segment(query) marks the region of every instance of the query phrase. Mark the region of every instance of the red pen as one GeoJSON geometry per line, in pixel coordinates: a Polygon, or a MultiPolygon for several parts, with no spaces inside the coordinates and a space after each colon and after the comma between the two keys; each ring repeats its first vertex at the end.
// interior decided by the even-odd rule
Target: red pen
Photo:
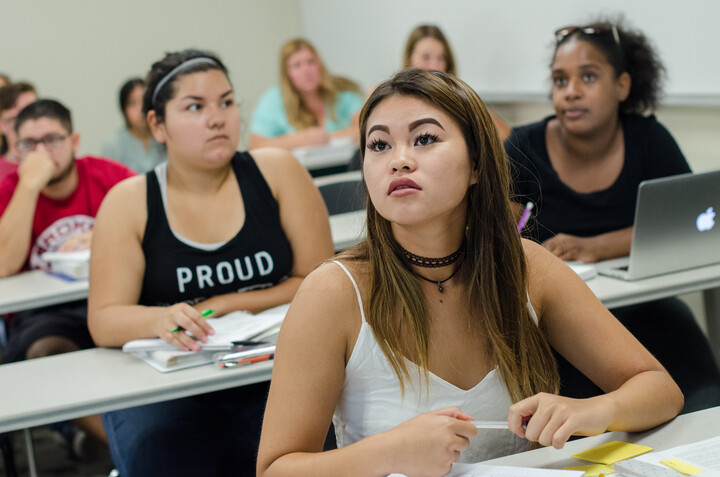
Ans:
{"type": "Polygon", "coordinates": [[[274,353],[264,355],[241,359],[234,361],[225,361],[218,364],[221,369],[235,367],[266,361],[274,359],[274,353]]]}

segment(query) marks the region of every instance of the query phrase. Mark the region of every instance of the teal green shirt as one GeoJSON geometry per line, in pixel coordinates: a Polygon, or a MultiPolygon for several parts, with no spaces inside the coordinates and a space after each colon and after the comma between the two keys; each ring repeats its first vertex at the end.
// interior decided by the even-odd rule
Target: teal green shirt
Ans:
{"type": "MultiPolygon", "coordinates": [[[[295,128],[289,123],[279,86],[274,86],[265,92],[261,97],[253,113],[250,128],[251,133],[270,138],[284,135],[295,132],[295,128]]],[[[352,116],[360,110],[364,103],[364,99],[361,94],[353,91],[342,91],[337,96],[336,103],[332,105],[335,119],[332,118],[326,105],[325,120],[325,126],[328,133],[344,129],[351,125],[352,116]]]]}
{"type": "Polygon", "coordinates": [[[125,128],[118,131],[101,146],[101,155],[105,157],[113,159],[122,163],[139,173],[145,173],[167,159],[166,152],[164,146],[153,139],[151,139],[149,147],[146,151],[141,141],[136,138],[125,128]]]}

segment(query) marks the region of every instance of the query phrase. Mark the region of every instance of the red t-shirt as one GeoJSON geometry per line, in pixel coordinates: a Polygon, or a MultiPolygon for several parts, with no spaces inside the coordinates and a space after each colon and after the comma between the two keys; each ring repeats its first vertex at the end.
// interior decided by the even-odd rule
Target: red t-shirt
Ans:
{"type": "Polygon", "coordinates": [[[9,175],[17,171],[18,163],[7,160],[5,156],[0,156],[0,183],[5,177],[5,176],[9,175]]]}
{"type": "MultiPolygon", "coordinates": [[[[29,262],[23,268],[35,268],[48,269],[47,265],[39,258],[45,251],[57,251],[68,238],[92,229],[98,209],[107,192],[117,183],[137,173],[119,163],[106,159],[91,157],[84,157],[75,161],[78,172],[78,186],[67,198],[59,200],[51,199],[40,193],[37,203],[32,228],[30,249],[28,253],[29,262]]],[[[0,180],[0,216],[3,214],[9,203],[19,179],[17,171],[0,180]]]]}

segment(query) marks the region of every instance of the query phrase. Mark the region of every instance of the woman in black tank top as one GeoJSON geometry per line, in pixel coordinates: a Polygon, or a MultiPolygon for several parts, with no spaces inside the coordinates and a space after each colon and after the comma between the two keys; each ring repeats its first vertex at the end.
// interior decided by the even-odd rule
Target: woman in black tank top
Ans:
{"type": "MultiPolygon", "coordinates": [[[[308,173],[287,151],[269,149],[237,154],[240,120],[226,68],[215,56],[199,51],[188,50],[171,54],[153,65],[142,104],[155,139],[167,146],[168,162],[111,190],[98,214],[93,241],[88,322],[95,343],[116,348],[133,339],[159,337],[182,350],[199,350],[199,344],[185,333],[172,332],[178,327],[188,330],[202,342],[215,331],[200,312],[211,308],[217,317],[238,309],[256,312],[291,301],[304,276],[333,253],[326,208],[308,173]]],[[[121,475],[252,475],[267,383],[103,414],[103,419],[115,463],[121,475]]]]}

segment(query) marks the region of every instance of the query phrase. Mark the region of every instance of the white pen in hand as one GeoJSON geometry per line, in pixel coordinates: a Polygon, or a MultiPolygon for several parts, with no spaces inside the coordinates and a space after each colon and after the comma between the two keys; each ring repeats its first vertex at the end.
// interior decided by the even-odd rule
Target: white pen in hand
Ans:
{"type": "MultiPolygon", "coordinates": [[[[471,422],[479,429],[504,429],[509,430],[509,425],[507,421],[487,421],[475,420],[471,422]]],[[[523,422],[522,426],[525,428],[527,427],[527,422],[523,422]]]]}
{"type": "Polygon", "coordinates": [[[506,421],[484,421],[476,420],[472,421],[476,428],[481,429],[509,429],[508,422],[506,421]]]}

